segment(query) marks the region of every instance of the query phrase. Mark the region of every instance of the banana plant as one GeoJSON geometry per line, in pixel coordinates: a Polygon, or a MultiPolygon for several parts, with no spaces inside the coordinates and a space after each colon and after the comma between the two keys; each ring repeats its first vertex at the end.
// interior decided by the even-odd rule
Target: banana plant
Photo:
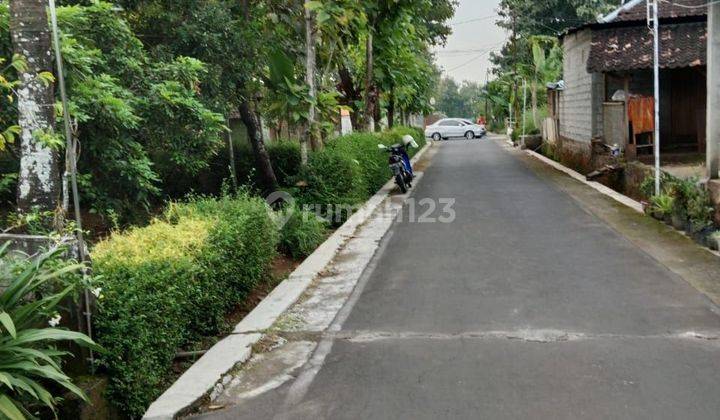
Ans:
{"type": "Polygon", "coordinates": [[[8,243],[0,248],[0,417],[12,420],[22,420],[35,417],[29,411],[35,406],[45,406],[54,412],[58,399],[46,386],[56,384],[86,401],[86,396],[62,370],[61,361],[70,353],[57,349],[57,343],[69,341],[98,351],[102,350],[85,334],[56,327],[61,320],[57,310],[60,303],[80,286],[79,281],[63,282],[68,276],[73,277],[83,266],[79,264],[60,263],[64,248],[59,246],[34,258],[8,255],[8,243]],[[65,283],[61,288],[56,286],[65,283]]]}

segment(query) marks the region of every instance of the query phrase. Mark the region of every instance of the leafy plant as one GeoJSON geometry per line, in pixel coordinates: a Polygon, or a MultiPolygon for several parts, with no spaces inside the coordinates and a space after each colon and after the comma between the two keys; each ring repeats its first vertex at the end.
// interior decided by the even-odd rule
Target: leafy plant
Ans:
{"type": "Polygon", "coordinates": [[[675,200],[672,196],[665,194],[654,196],[651,198],[652,210],[658,213],[663,216],[667,216],[671,215],[673,211],[675,206],[674,202],[675,200]]]}
{"type": "Polygon", "coordinates": [[[53,234],[53,229],[55,218],[55,213],[52,211],[41,211],[35,207],[31,211],[23,213],[12,212],[8,214],[7,220],[8,226],[7,231],[21,231],[31,235],[49,235],[53,234]]]}
{"type": "Polygon", "coordinates": [[[65,249],[60,246],[33,258],[8,254],[8,243],[0,248],[0,357],[0,417],[16,420],[35,417],[28,411],[31,406],[42,405],[54,411],[58,399],[47,389],[48,384],[55,384],[86,400],[85,395],[61,369],[61,360],[70,354],[57,349],[56,343],[69,341],[97,350],[102,350],[85,334],[54,327],[59,320],[57,313],[59,303],[80,287],[79,282],[71,282],[57,291],[51,286],[54,282],[62,284],[60,280],[80,270],[80,264],[58,263],[65,249]]]}
{"type": "Polygon", "coordinates": [[[269,216],[264,201],[242,194],[236,197],[210,198],[195,198],[186,203],[170,204],[163,217],[146,226],[115,234],[95,247],[92,253],[95,272],[102,277],[101,282],[106,298],[99,302],[96,323],[97,340],[108,350],[100,362],[110,375],[108,395],[112,403],[128,416],[139,417],[167,385],[176,351],[201,336],[216,334],[224,325],[224,315],[233,307],[243,302],[248,293],[262,280],[276,252],[278,236],[277,228],[269,216]]]}
{"type": "MultiPolygon", "coordinates": [[[[652,197],[655,193],[655,179],[654,175],[649,175],[642,181],[639,188],[643,195],[647,197],[652,197]]],[[[661,172],[660,185],[661,183],[661,192],[665,193],[669,193],[678,180],[678,179],[669,174],[665,172],[661,172]]]]}
{"type": "Polygon", "coordinates": [[[704,189],[699,188],[696,194],[690,198],[687,204],[687,213],[694,232],[701,232],[713,226],[713,220],[714,208],[711,201],[709,193],[704,189]]]}
{"type": "Polygon", "coordinates": [[[327,231],[327,223],[311,212],[305,211],[297,207],[287,209],[283,210],[281,220],[287,218],[285,224],[281,227],[279,247],[281,251],[287,255],[296,259],[302,258],[309,255],[325,240],[327,231]]]}

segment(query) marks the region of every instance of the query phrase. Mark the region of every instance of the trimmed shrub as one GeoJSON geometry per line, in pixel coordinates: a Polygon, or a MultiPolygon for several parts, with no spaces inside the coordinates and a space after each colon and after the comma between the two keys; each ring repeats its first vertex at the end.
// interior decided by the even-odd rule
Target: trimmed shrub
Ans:
{"type": "MultiPolygon", "coordinates": [[[[426,144],[422,131],[413,128],[400,127],[381,133],[358,133],[337,138],[330,141],[322,151],[310,153],[308,165],[296,179],[304,182],[305,186],[294,190],[294,194],[299,200],[299,204],[306,206],[310,205],[316,212],[329,220],[336,226],[343,223],[349,214],[348,209],[362,204],[392,177],[387,164],[387,154],[376,147],[380,143],[387,145],[399,143],[405,134],[413,135],[420,148],[426,144]]],[[[413,156],[420,149],[411,149],[409,154],[413,156]]]]}
{"type": "Polygon", "coordinates": [[[217,333],[223,322],[223,315],[234,305],[238,304],[262,278],[275,254],[278,236],[276,227],[269,216],[262,200],[241,196],[237,198],[200,199],[184,204],[171,205],[164,220],[156,220],[151,225],[114,235],[96,246],[92,253],[95,271],[100,276],[105,298],[99,302],[95,322],[97,338],[107,351],[100,361],[111,377],[107,395],[114,404],[129,417],[140,417],[149,404],[166,388],[175,351],[199,336],[217,333]]]}
{"type": "Polygon", "coordinates": [[[301,172],[298,179],[305,183],[304,187],[296,188],[293,195],[298,199],[298,203],[304,208],[310,207],[319,215],[328,219],[335,225],[341,224],[348,217],[343,207],[356,205],[366,200],[369,195],[363,179],[363,173],[359,163],[341,152],[329,147],[309,155],[308,165],[301,172]]]}
{"type": "MultiPolygon", "coordinates": [[[[129,417],[140,417],[146,408],[169,384],[172,362],[176,351],[201,336],[216,334],[223,326],[223,316],[234,306],[241,302],[263,278],[278,248],[294,258],[308,256],[325,238],[328,226],[307,211],[295,211],[280,232],[268,213],[264,200],[241,194],[237,197],[191,199],[188,203],[171,204],[162,217],[146,227],[115,234],[95,247],[92,254],[95,272],[99,277],[105,298],[99,302],[95,324],[97,341],[108,351],[99,360],[110,376],[108,398],[129,417]]],[[[305,186],[292,189],[299,205],[317,205],[314,209],[337,225],[343,222],[348,214],[346,208],[362,204],[390,178],[385,155],[376,148],[378,143],[391,144],[399,142],[404,134],[412,134],[420,146],[426,144],[421,131],[408,128],[398,128],[381,134],[355,134],[330,141],[325,149],[310,154],[308,165],[301,169],[299,146],[297,142],[275,142],[267,146],[281,185],[292,185],[302,180],[305,186]]],[[[248,147],[237,150],[237,165],[240,182],[253,178],[253,156],[248,147]]]]}
{"type": "Polygon", "coordinates": [[[387,164],[387,153],[379,150],[376,146],[381,143],[388,146],[400,143],[404,135],[412,135],[418,144],[419,148],[409,150],[409,156],[413,156],[427,143],[421,130],[409,127],[397,127],[391,130],[380,133],[359,133],[341,137],[329,142],[328,147],[357,161],[362,170],[363,180],[369,195],[374,194],[392,177],[387,164]]]}
{"type": "Polygon", "coordinates": [[[304,258],[311,254],[325,239],[328,231],[327,223],[320,219],[313,213],[296,208],[285,210],[284,214],[287,219],[280,231],[280,250],[286,255],[296,259],[304,258]]]}
{"type": "Polygon", "coordinates": [[[358,164],[361,170],[361,182],[366,191],[368,196],[374,194],[380,187],[386,183],[390,176],[387,164],[387,154],[376,147],[380,143],[388,145],[392,143],[385,136],[367,133],[358,133],[337,138],[328,143],[327,148],[343,156],[350,158],[358,164]]]}

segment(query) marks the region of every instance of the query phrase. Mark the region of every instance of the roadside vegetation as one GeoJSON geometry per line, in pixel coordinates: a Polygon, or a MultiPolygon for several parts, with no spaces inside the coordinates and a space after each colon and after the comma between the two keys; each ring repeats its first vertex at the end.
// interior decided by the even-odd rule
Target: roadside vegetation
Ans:
{"type": "Polygon", "coordinates": [[[663,221],[681,231],[685,232],[700,244],[715,250],[719,249],[720,227],[716,225],[713,219],[715,211],[708,191],[700,183],[698,178],[682,179],[663,172],[661,179],[661,191],[660,195],[655,195],[655,180],[654,176],[647,177],[640,186],[641,191],[649,200],[646,206],[646,212],[657,219],[663,221]]]}
{"type": "Polygon", "coordinates": [[[74,385],[71,378],[63,372],[62,363],[71,357],[71,353],[63,349],[71,342],[86,348],[101,350],[90,338],[79,332],[70,331],[60,326],[69,324],[62,319],[69,316],[63,307],[64,303],[77,299],[81,290],[92,285],[83,283],[79,272],[83,266],[68,259],[64,254],[70,249],[62,244],[32,258],[22,253],[8,251],[9,245],[0,246],[0,343],[0,417],[12,420],[35,417],[39,412],[49,417],[56,412],[56,407],[62,401],[58,398],[57,390],[63,390],[87,401],[83,391],[74,385]]]}
{"type": "MultiPolygon", "coordinates": [[[[175,354],[192,343],[224,331],[226,317],[259,283],[271,280],[269,271],[275,255],[280,252],[293,259],[303,259],[325,240],[331,226],[338,226],[349,216],[348,212],[335,213],[337,208],[345,209],[361,205],[389,179],[385,153],[378,152],[377,143],[398,143],[404,133],[411,133],[418,139],[421,135],[417,129],[397,128],[381,134],[355,134],[330,141],[324,149],[310,154],[308,165],[285,175],[289,183],[283,186],[297,200],[297,204],[271,214],[264,200],[246,191],[216,197],[197,197],[181,202],[171,202],[163,213],[148,225],[114,233],[94,247],[92,254],[95,272],[104,297],[98,304],[95,324],[97,342],[107,350],[99,362],[110,381],[108,396],[114,404],[131,417],[140,416],[151,402],[168,386],[175,354]]],[[[292,163],[299,159],[300,147],[295,143],[281,143],[279,156],[292,163]]]]}
{"type": "Polygon", "coordinates": [[[453,0],[363,1],[226,1],[200,2],[191,0],[61,1],[56,10],[68,103],[64,115],[49,23],[52,9],[31,0],[0,0],[0,215],[4,234],[46,236],[47,244],[80,236],[76,218],[82,220],[89,253],[87,272],[61,268],[57,278],[74,278],[72,288],[53,281],[47,267],[61,266],[69,254],[0,254],[2,300],[0,306],[0,418],[31,418],[43,404],[52,412],[66,393],[84,395],[71,379],[87,374],[108,378],[104,397],[123,418],[137,418],[173,380],[176,353],[205,346],[227,331],[237,309],[257,300],[258,290],[268,291],[277,280],[272,268],[282,258],[290,267],[314,251],[326,237],[390,178],[385,154],[378,151],[377,143],[396,143],[409,132],[423,145],[422,131],[403,127],[412,116],[429,112],[438,77],[431,48],[445,42],[456,4],[453,0]],[[63,364],[69,354],[54,348],[59,341],[70,341],[94,349],[94,365],[77,346],[64,345],[77,356],[74,365],[63,364]],[[280,189],[294,197],[293,207],[268,208],[263,197],[280,189]],[[57,313],[81,314],[90,306],[92,331],[80,320],[47,326],[57,313]],[[348,111],[356,134],[340,137],[340,110],[348,111]],[[28,293],[12,296],[19,309],[6,302],[9,284],[28,293]],[[77,174],[78,197],[72,196],[73,173],[77,174]],[[73,198],[79,198],[79,215],[73,210],[73,198]],[[41,289],[34,290],[35,278],[43,278],[41,289]]]}

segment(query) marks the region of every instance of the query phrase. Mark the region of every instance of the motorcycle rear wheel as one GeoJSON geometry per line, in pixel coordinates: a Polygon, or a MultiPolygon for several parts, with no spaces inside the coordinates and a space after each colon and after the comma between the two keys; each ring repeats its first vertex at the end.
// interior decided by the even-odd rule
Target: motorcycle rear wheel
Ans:
{"type": "Polygon", "coordinates": [[[407,186],[406,186],[404,178],[402,174],[397,174],[395,178],[396,183],[399,187],[402,193],[405,194],[407,191],[407,186]]]}

